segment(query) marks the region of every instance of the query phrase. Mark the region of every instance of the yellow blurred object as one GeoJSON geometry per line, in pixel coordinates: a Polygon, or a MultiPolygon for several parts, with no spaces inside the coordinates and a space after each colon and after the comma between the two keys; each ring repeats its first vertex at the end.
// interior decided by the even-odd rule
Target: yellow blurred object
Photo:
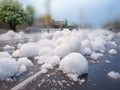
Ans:
{"type": "Polygon", "coordinates": [[[52,20],[50,15],[46,15],[44,18],[44,22],[47,23],[48,23],[52,20]]]}

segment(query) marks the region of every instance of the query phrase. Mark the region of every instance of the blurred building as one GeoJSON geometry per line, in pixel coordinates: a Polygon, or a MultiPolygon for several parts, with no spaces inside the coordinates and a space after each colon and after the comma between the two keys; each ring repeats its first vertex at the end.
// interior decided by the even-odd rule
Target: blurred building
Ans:
{"type": "Polygon", "coordinates": [[[34,21],[33,27],[34,26],[42,28],[46,28],[48,23],[47,21],[49,18],[49,27],[52,28],[60,28],[61,26],[64,22],[65,21],[58,21],[54,20],[49,17],[47,17],[47,19],[43,17],[39,17],[41,18],[36,18],[34,21]]]}

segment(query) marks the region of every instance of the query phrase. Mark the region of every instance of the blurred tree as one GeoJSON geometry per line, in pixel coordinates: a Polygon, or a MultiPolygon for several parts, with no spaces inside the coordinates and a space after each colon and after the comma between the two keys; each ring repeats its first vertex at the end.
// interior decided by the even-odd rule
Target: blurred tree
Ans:
{"type": "Polygon", "coordinates": [[[68,21],[65,19],[66,20],[62,23],[61,24],[60,28],[67,28],[68,26],[68,21]]]}
{"type": "Polygon", "coordinates": [[[30,26],[32,26],[34,21],[35,14],[35,10],[33,6],[31,5],[27,5],[26,8],[27,20],[27,24],[30,26]]]}
{"type": "Polygon", "coordinates": [[[1,0],[0,3],[0,22],[8,23],[10,27],[10,29],[14,30],[15,32],[16,30],[16,25],[24,23],[26,20],[26,15],[25,11],[20,3],[16,0],[1,0]]]}
{"type": "Polygon", "coordinates": [[[71,23],[73,24],[69,25],[69,28],[75,29],[73,28],[78,28],[78,25],[75,23],[71,23]]]}
{"type": "Polygon", "coordinates": [[[69,26],[68,25],[68,21],[66,19],[65,21],[65,27],[69,26]]]}
{"type": "Polygon", "coordinates": [[[120,20],[115,20],[113,23],[113,27],[118,30],[120,30],[120,20]]]}
{"type": "Polygon", "coordinates": [[[93,27],[91,24],[87,23],[85,23],[83,28],[90,29],[94,28],[93,27]]]}
{"type": "Polygon", "coordinates": [[[103,27],[113,31],[119,31],[120,29],[120,19],[118,18],[114,20],[114,21],[106,23],[103,27]]]}

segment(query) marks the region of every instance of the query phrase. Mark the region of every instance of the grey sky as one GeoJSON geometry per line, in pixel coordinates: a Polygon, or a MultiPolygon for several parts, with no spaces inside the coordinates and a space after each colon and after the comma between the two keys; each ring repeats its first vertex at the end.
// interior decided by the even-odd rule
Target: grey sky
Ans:
{"type": "MultiPolygon", "coordinates": [[[[71,23],[78,23],[79,25],[80,21],[80,15],[82,11],[84,21],[88,23],[90,23],[95,26],[98,27],[102,26],[102,25],[108,21],[109,21],[113,19],[115,19],[115,18],[120,16],[120,0],[51,0],[51,13],[53,18],[57,20],[60,20],[69,19],[67,20],[71,23]]],[[[25,4],[32,4],[35,8],[37,12],[36,15],[39,16],[44,15],[46,11],[45,8],[45,6],[46,0],[20,0],[25,4]]]]}

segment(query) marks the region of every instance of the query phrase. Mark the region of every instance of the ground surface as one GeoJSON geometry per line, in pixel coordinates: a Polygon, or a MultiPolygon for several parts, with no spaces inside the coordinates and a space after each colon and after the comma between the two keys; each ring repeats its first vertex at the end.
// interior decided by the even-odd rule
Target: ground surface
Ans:
{"type": "MultiPolygon", "coordinates": [[[[107,73],[113,70],[113,71],[120,72],[120,37],[116,36],[114,39],[114,41],[116,41],[118,45],[117,49],[116,49],[118,52],[118,54],[114,56],[115,55],[112,55],[108,54],[108,51],[105,52],[104,56],[99,59],[98,62],[93,61],[88,58],[89,62],[89,70],[88,75],[86,75],[79,78],[83,79],[84,77],[85,81],[83,84],[82,84],[78,82],[74,82],[72,81],[62,73],[58,70],[57,71],[57,66],[55,69],[51,70],[48,71],[47,74],[42,74],[32,81],[28,83],[28,84],[21,88],[21,90],[120,90],[120,80],[116,80],[112,79],[107,76],[107,73]],[[105,62],[105,60],[109,60],[110,62],[109,64],[105,62]]],[[[29,77],[35,73],[39,71],[40,66],[36,64],[34,67],[30,68],[29,69],[26,73],[18,77],[13,77],[13,83],[10,79],[9,83],[8,81],[0,81],[0,90],[8,90],[15,86],[29,77]]]]}

